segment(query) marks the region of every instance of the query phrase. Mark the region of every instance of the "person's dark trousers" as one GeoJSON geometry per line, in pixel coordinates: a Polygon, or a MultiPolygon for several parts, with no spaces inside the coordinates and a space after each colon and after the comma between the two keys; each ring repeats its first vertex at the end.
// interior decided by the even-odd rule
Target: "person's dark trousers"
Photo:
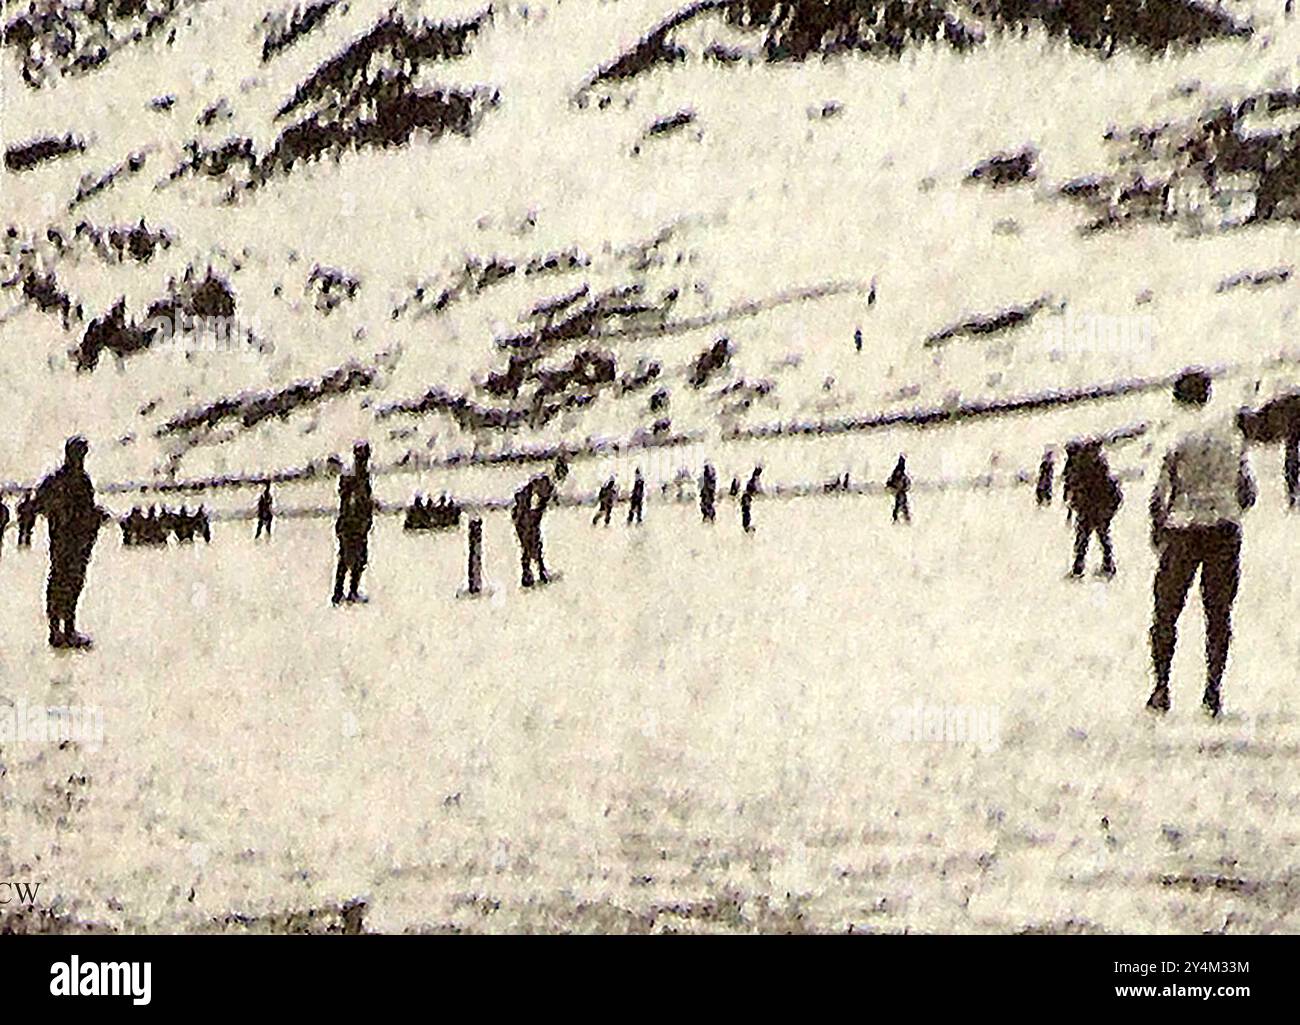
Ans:
{"type": "Polygon", "coordinates": [[[1285,448],[1284,473],[1289,507],[1294,508],[1300,500],[1300,435],[1290,435],[1286,438],[1285,448]]]}
{"type": "Polygon", "coordinates": [[[1101,545],[1103,557],[1101,571],[1108,575],[1114,574],[1115,568],[1112,542],[1110,536],[1110,521],[1097,519],[1079,512],[1075,517],[1074,563],[1071,571],[1073,576],[1081,576],[1084,571],[1086,557],[1091,535],[1095,532],[1101,545]]]}
{"type": "Polygon", "coordinates": [[[906,522],[910,523],[910,510],[907,495],[905,492],[900,491],[895,493],[895,499],[892,514],[892,521],[896,523],[901,518],[906,522]]]}
{"type": "Polygon", "coordinates": [[[521,553],[521,584],[525,587],[531,587],[535,582],[533,571],[533,562],[537,564],[537,579],[546,584],[549,578],[544,563],[542,542],[540,532],[534,536],[527,536],[520,539],[521,553]]]}
{"type": "Polygon", "coordinates": [[[46,597],[46,611],[49,624],[51,644],[56,644],[75,635],[76,610],[80,595],[84,587],[88,560],[61,556],[52,560],[51,569],[47,580],[46,597]]]}
{"type": "Polygon", "coordinates": [[[255,534],[255,540],[261,537],[264,531],[268,539],[270,539],[272,527],[271,521],[259,519],[255,534]]]}
{"type": "Polygon", "coordinates": [[[365,539],[356,540],[340,538],[339,545],[339,554],[332,601],[336,604],[343,599],[345,577],[348,581],[348,599],[355,599],[358,595],[361,576],[367,562],[367,543],[365,539]]]}
{"type": "Polygon", "coordinates": [[[634,521],[638,524],[642,523],[642,506],[638,503],[633,503],[629,508],[627,519],[627,524],[631,525],[634,521]]]}
{"type": "Polygon", "coordinates": [[[1167,691],[1177,636],[1177,623],[1197,568],[1201,571],[1200,587],[1206,626],[1207,704],[1212,704],[1216,710],[1231,637],[1231,608],[1238,590],[1241,531],[1235,523],[1170,529],[1165,531],[1161,556],[1154,583],[1154,611],[1150,637],[1157,692],[1167,691]]]}
{"type": "Polygon", "coordinates": [[[540,530],[533,539],[533,557],[537,566],[537,575],[539,580],[544,583],[548,582],[549,578],[544,562],[543,553],[543,544],[540,530]]]}
{"type": "Polygon", "coordinates": [[[525,537],[519,537],[521,564],[521,584],[525,587],[531,587],[534,582],[532,570],[532,555],[529,540],[525,537]]]}

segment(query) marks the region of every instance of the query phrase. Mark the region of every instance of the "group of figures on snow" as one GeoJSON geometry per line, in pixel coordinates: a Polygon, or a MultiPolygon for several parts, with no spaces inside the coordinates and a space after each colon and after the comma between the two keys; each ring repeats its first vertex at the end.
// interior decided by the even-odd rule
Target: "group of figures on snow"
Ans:
{"type": "MultiPolygon", "coordinates": [[[[1211,374],[1195,368],[1183,372],[1174,383],[1172,398],[1184,421],[1167,447],[1149,505],[1152,544],[1158,553],[1150,639],[1155,681],[1147,706],[1158,714],[1170,708],[1169,682],[1178,620],[1198,570],[1206,624],[1206,684],[1202,704],[1213,717],[1221,714],[1222,684],[1231,636],[1231,614],[1239,583],[1243,513],[1256,502],[1256,489],[1246,454],[1249,443],[1286,442],[1285,480],[1289,505],[1300,503],[1300,394],[1287,395],[1259,409],[1241,409],[1224,418],[1210,410],[1211,374]]],[[[17,508],[19,546],[29,546],[38,516],[48,522],[50,566],[45,597],[51,647],[87,649],[92,642],[76,629],[76,610],[98,531],[111,515],[96,504],[94,488],[86,471],[87,440],[77,435],[66,442],[64,463],[24,495],[17,508]]],[[[1124,500],[1120,483],[1106,461],[1103,442],[1095,439],[1067,443],[1062,492],[1076,530],[1071,578],[1082,577],[1091,536],[1097,536],[1103,553],[1099,574],[1107,579],[1117,572],[1110,527],[1124,500]]],[[[372,486],[369,443],[355,444],[352,467],[340,476],[335,531],[338,548],[332,603],[365,602],[359,585],[369,558],[368,542],[377,508],[372,486]]],[[[515,492],[509,509],[520,549],[522,587],[552,580],[544,561],[542,519],[568,476],[568,463],[561,455],[551,472],[534,475],[515,492]]],[[[134,509],[120,524],[127,544],[166,544],[169,532],[182,541],[211,537],[208,516],[201,505],[197,513],[134,509]]],[[[459,523],[461,507],[447,498],[435,503],[418,500],[407,511],[407,529],[435,528],[459,523]]],[[[911,480],[902,454],[884,485],[893,496],[893,522],[909,525],[911,480]]],[[[745,486],[733,479],[729,493],[738,500],[744,532],[754,533],[753,502],[762,492],[762,467],[755,467],[745,486]]],[[[699,510],[705,525],[716,520],[718,492],[716,471],[706,462],[699,480],[699,510]]],[[[1040,465],[1035,493],[1040,507],[1052,503],[1056,459],[1049,449],[1040,465]]],[[[592,524],[609,524],[619,495],[613,476],[599,490],[592,524]]],[[[628,499],[627,525],[642,524],[647,486],[638,468],[628,499]]],[[[269,482],[258,500],[256,536],[270,538],[274,514],[269,482]]],[[[0,500],[0,551],[11,514],[0,500]]],[[[481,537],[481,520],[471,522],[471,540],[481,537]]],[[[835,489],[848,489],[847,476],[835,481],[835,489]]]]}

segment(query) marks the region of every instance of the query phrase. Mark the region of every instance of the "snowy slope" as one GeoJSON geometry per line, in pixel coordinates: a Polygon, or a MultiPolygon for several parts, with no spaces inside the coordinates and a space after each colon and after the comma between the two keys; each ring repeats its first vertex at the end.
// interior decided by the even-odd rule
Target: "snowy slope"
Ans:
{"type": "MultiPolygon", "coordinates": [[[[1056,194],[1061,183],[1108,167],[1107,128],[1186,117],[1218,100],[1294,85],[1297,28],[1264,6],[1235,5],[1257,32],[1155,60],[1122,52],[1107,61],[1043,35],[993,35],[971,54],[921,45],[896,61],[846,56],[794,64],[679,62],[607,89],[609,104],[573,102],[588,76],[676,8],[664,3],[574,3],[495,9],[465,56],[423,64],[421,80],[500,96],[470,137],[419,138],[399,150],[367,149],[295,168],[229,203],[224,179],[166,178],[192,139],[209,146],[243,136],[265,153],[285,123],[274,114],[313,71],[385,17],[384,4],[347,4],[264,64],[261,3],[207,3],[184,9],[171,46],[158,37],[121,51],[101,71],[30,90],[5,62],[5,145],[47,134],[80,133],[86,150],[2,178],[6,219],[35,237],[54,224],[70,239],[77,222],[166,229],[177,241],[146,264],[107,261],[82,246],[57,257],[45,241],[37,258],[84,307],[84,321],[64,331],[59,315],[12,305],[3,320],[3,365],[20,428],[5,434],[2,475],[19,482],[36,476],[74,428],[93,436],[97,474],[104,481],[251,473],[305,465],[370,435],[383,462],[557,442],[630,438],[666,417],[671,433],[707,439],[734,427],[1013,396],[1167,373],[1188,361],[1253,365],[1287,351],[1295,312],[1294,284],[1207,297],[1229,275],[1289,264],[1296,230],[1286,222],[1193,238],[1177,226],[1142,226],[1091,238],[1077,234],[1087,212],[1056,194]],[[643,392],[608,394],[532,429],[468,431],[443,414],[376,417],[377,410],[417,400],[433,387],[491,406],[479,385],[507,359],[493,341],[524,330],[533,305],[587,286],[590,294],[633,287],[686,330],[587,340],[584,346],[614,355],[620,376],[657,361],[665,376],[643,392]],[[89,322],[122,296],[136,319],[188,268],[225,277],[262,351],[142,352],[77,375],[67,355],[89,322]],[[373,385],[256,425],[158,435],[166,422],[221,398],[319,381],[349,363],[378,370],[373,385]],[[1154,325],[1152,345],[1058,344],[1050,319],[1066,308],[1082,316],[1154,325]],[[929,349],[924,339],[953,322],[1043,298],[1051,302],[1026,328],[929,349]],[[963,181],[980,159],[1032,143],[1041,154],[1036,181],[996,190],[963,181]],[[360,283],[354,299],[323,315],[305,285],[315,266],[340,269],[360,283]],[[715,386],[697,392],[684,382],[695,356],[725,334],[736,354],[715,386]],[[96,176],[133,153],[147,153],[144,168],[67,212],[82,175],[96,176]],[[462,288],[467,260],[483,268],[495,259],[516,265],[516,273],[483,288],[462,288]],[[686,109],[696,116],[685,129],[646,138],[653,122],[686,109]],[[528,262],[572,254],[579,266],[526,276],[528,262]],[[746,407],[717,392],[735,383],[761,386],[746,407]],[[667,414],[647,408],[651,392],[668,389],[667,414]],[[821,288],[828,296],[781,304],[794,291],[821,288]],[[427,301],[450,288],[457,297],[440,313],[427,301]],[[153,97],[175,95],[168,112],[148,109],[153,97]],[[195,118],[226,98],[209,128],[195,118]],[[859,358],[850,340],[860,325],[867,341],[859,358]]],[[[436,10],[449,23],[482,13],[470,3],[436,10]]],[[[579,346],[567,345],[544,362],[560,366],[579,346]]],[[[411,25],[431,12],[404,9],[411,25]]],[[[1028,467],[1034,447],[1014,456],[1028,467]]]]}

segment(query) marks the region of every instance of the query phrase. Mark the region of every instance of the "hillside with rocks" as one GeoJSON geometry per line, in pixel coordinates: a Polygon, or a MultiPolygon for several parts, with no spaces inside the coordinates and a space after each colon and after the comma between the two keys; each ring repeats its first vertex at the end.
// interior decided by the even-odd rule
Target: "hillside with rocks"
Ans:
{"type": "Polygon", "coordinates": [[[1288,267],[1297,214],[1295,24],[1266,4],[1114,3],[1100,16],[1094,4],[874,0],[530,5],[284,4],[230,2],[9,7],[2,73],[6,95],[0,354],[22,424],[0,474],[17,484],[37,474],[72,429],[92,436],[101,473],[120,481],[310,471],[367,435],[386,466],[443,466],[530,451],[598,452],[764,434],[773,425],[928,416],[927,410],[994,408],[1050,392],[1158,377],[1190,358],[1225,364],[1288,358],[1291,284],[1221,293],[1222,331],[1239,319],[1261,339],[1247,354],[1207,344],[1187,305],[1225,280],[1288,267]],[[1054,326],[1078,315],[1156,319],[1156,343],[1119,353],[1059,344],[1054,326]],[[701,377],[700,360],[716,349],[728,359],[701,377]]]}

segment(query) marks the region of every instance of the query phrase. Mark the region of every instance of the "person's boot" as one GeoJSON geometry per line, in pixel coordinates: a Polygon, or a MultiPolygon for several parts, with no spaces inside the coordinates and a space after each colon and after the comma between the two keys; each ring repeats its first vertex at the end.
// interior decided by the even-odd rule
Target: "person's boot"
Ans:
{"type": "Polygon", "coordinates": [[[1218,718],[1222,709],[1222,703],[1220,690],[1217,685],[1208,685],[1204,693],[1202,704],[1208,715],[1212,718],[1218,718]]]}
{"type": "Polygon", "coordinates": [[[1167,685],[1158,683],[1146,703],[1146,708],[1158,714],[1162,714],[1168,712],[1171,706],[1170,697],[1167,685]]]}
{"type": "Polygon", "coordinates": [[[49,624],[49,632],[48,643],[51,648],[62,648],[66,647],[66,638],[64,633],[57,620],[51,620],[49,624]]]}
{"type": "Polygon", "coordinates": [[[91,638],[78,632],[75,627],[74,619],[69,619],[65,621],[64,638],[64,643],[66,647],[74,649],[89,649],[93,644],[91,638]]]}

